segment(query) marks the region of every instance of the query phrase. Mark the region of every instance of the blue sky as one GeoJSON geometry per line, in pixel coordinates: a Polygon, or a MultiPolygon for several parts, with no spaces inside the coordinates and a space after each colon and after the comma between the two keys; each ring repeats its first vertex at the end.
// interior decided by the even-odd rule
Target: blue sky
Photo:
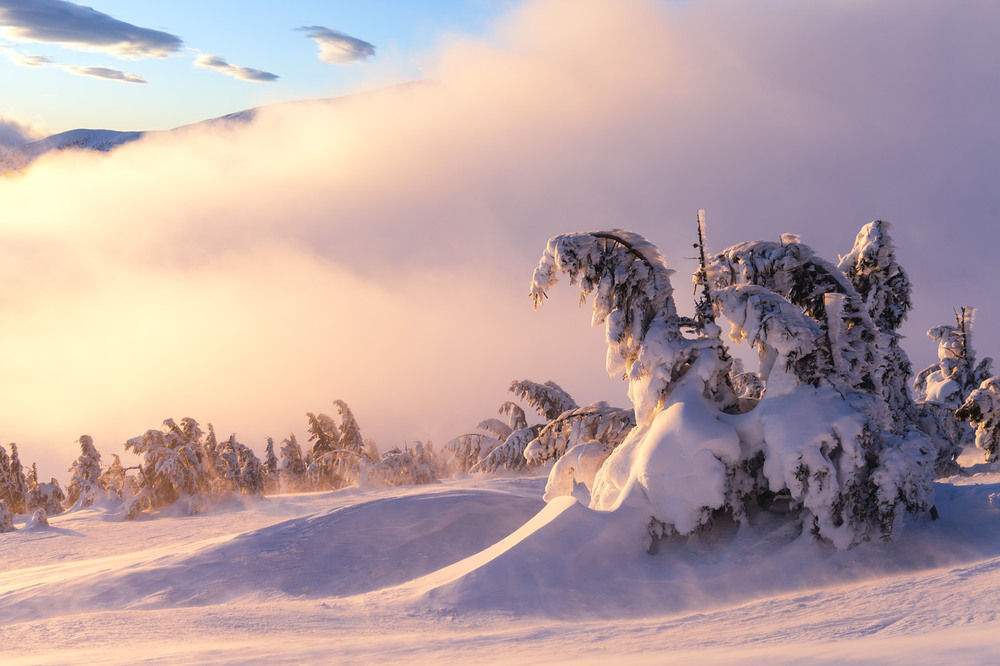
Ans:
{"type": "Polygon", "coordinates": [[[281,1],[183,0],[136,2],[129,0],[95,0],[82,4],[105,16],[79,13],[79,6],[64,0],[0,0],[0,114],[53,132],[80,127],[128,130],[165,129],[262,104],[303,98],[335,96],[367,88],[421,78],[424,61],[449,34],[481,34],[496,16],[514,3],[503,0],[435,0],[429,3],[400,0],[281,1]],[[338,33],[373,48],[353,51],[339,62],[322,59],[317,38],[338,33]],[[129,44],[96,43],[103,35],[125,24],[129,44]],[[71,37],[54,29],[59,21],[83,34],[71,37]],[[196,59],[219,67],[195,67],[196,59]],[[80,18],[99,19],[89,26],[80,18]]]}

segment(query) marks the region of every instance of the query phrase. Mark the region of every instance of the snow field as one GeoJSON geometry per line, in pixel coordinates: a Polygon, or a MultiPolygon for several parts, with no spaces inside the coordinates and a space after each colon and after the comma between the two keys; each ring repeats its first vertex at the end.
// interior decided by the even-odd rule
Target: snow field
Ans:
{"type": "Polygon", "coordinates": [[[265,500],[230,504],[193,518],[167,515],[123,523],[105,506],[53,517],[51,526],[0,535],[0,650],[5,664],[104,663],[374,663],[552,663],[621,661],[651,663],[837,662],[990,663],[1000,652],[995,646],[1000,580],[1000,475],[973,467],[975,474],[937,484],[940,521],[914,520],[895,543],[869,543],[841,552],[795,533],[783,517],[761,512],[746,529],[722,523],[708,533],[664,539],[655,554],[646,553],[618,515],[590,510],[568,496],[542,505],[543,479],[464,478],[424,487],[275,496],[265,500]]]}

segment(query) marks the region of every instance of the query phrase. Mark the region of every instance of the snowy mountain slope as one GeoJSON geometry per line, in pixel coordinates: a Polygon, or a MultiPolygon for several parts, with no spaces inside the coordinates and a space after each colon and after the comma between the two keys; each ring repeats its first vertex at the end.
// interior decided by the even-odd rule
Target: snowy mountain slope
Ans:
{"type": "MultiPolygon", "coordinates": [[[[266,107],[256,107],[235,112],[166,130],[122,131],[103,129],[75,129],[55,134],[39,140],[28,143],[9,151],[10,166],[14,168],[23,168],[42,155],[52,151],[67,149],[92,150],[106,152],[153,134],[166,134],[188,130],[192,128],[234,125],[240,125],[252,122],[264,108],[278,108],[317,104],[335,104],[347,97],[334,97],[336,98],[298,100],[273,104],[266,107]]],[[[391,86],[395,89],[403,89],[414,86],[426,85],[426,82],[418,81],[391,86]]],[[[379,90],[348,96],[353,97],[378,94],[379,90]]],[[[0,163],[0,173],[4,172],[4,164],[0,163]]]]}
{"type": "Polygon", "coordinates": [[[0,649],[5,663],[134,662],[137,656],[152,663],[291,663],[316,662],[589,663],[613,658],[636,663],[743,663],[764,658],[777,663],[905,660],[914,663],[988,663],[1000,655],[996,642],[1000,588],[1000,475],[974,468],[977,473],[938,484],[940,520],[914,522],[897,542],[836,551],[787,532],[781,519],[761,515],[751,529],[722,529],[694,538],[664,542],[655,556],[646,553],[608,517],[564,497],[539,511],[543,479],[464,479],[422,487],[277,496],[244,504],[236,502],[195,517],[166,514],[129,523],[120,521],[108,506],[52,517],[50,527],[0,534],[0,649]]]}
{"type": "Polygon", "coordinates": [[[50,151],[71,148],[95,150],[105,152],[113,149],[119,146],[142,138],[147,132],[127,132],[99,129],[76,129],[60,133],[23,145],[14,152],[25,165],[41,155],[50,151]]]}

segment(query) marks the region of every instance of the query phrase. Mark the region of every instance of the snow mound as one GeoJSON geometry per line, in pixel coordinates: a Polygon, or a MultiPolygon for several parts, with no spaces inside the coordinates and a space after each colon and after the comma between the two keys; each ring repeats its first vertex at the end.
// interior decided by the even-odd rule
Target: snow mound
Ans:
{"type": "Polygon", "coordinates": [[[816,541],[783,515],[763,511],[753,516],[749,527],[724,522],[690,536],[668,536],[655,544],[653,554],[642,549],[642,535],[634,532],[637,516],[624,516],[620,513],[640,511],[625,505],[614,511],[590,510],[571,497],[558,497],[516,532],[482,552],[396,589],[394,603],[426,613],[502,611],[518,615],[568,619],[651,617],[691,612],[706,612],[770,597],[825,587],[856,584],[879,577],[909,574],[916,570],[954,566],[1000,555],[1000,523],[991,517],[1000,512],[1000,484],[990,482],[964,486],[941,484],[939,506],[943,520],[924,518],[909,523],[909,529],[893,542],[867,542],[846,551],[816,541]]]}
{"type": "Polygon", "coordinates": [[[265,528],[201,542],[200,547],[173,553],[160,549],[24,570],[0,583],[0,623],[29,620],[71,613],[127,609],[151,609],[218,604],[249,596],[261,598],[279,596],[314,598],[355,595],[405,582],[448,565],[493,544],[523,524],[543,506],[542,500],[488,490],[469,489],[375,499],[285,521],[265,528]]]}

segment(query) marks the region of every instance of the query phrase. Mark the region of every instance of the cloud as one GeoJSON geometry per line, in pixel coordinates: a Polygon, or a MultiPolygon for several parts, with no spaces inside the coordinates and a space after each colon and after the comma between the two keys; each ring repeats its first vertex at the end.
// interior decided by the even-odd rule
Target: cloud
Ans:
{"type": "Polygon", "coordinates": [[[41,67],[56,64],[52,58],[46,56],[25,54],[13,54],[11,57],[11,61],[19,65],[29,67],[41,67]]]}
{"type": "Polygon", "coordinates": [[[15,64],[28,67],[54,67],[76,75],[109,80],[114,80],[123,82],[144,84],[148,82],[141,76],[102,66],[88,66],[70,65],[57,62],[53,59],[46,56],[16,53],[8,49],[2,49],[9,51],[8,56],[9,60],[15,64]]]}
{"type": "Polygon", "coordinates": [[[366,60],[375,55],[375,46],[367,42],[340,32],[321,26],[303,26],[298,29],[307,32],[308,37],[314,40],[319,47],[319,59],[335,64],[347,64],[366,60]]]}
{"type": "Polygon", "coordinates": [[[0,150],[8,150],[17,148],[26,143],[42,138],[48,134],[45,131],[30,124],[13,117],[0,116],[0,150]]]}
{"type": "Polygon", "coordinates": [[[232,65],[222,58],[217,56],[205,54],[199,54],[195,60],[195,66],[203,68],[214,69],[233,78],[249,81],[260,82],[272,82],[277,80],[279,76],[272,73],[246,67],[232,65]]]}
{"type": "Polygon", "coordinates": [[[139,27],[116,19],[87,6],[61,0],[0,0],[0,27],[5,28],[9,37],[23,41],[56,43],[71,48],[103,52],[122,57],[164,57],[179,51],[183,43],[180,38],[166,32],[139,27]]]}
{"type": "Polygon", "coordinates": [[[103,79],[119,81],[129,83],[135,83],[144,84],[148,82],[140,76],[105,67],[93,66],[82,66],[62,65],[61,67],[66,71],[77,75],[86,76],[103,79]]]}
{"type": "Polygon", "coordinates": [[[1000,130],[994,64],[1000,57],[995,31],[1000,5],[887,0],[877,3],[747,3],[740,0],[671,3],[637,0],[543,0],[527,3],[498,23],[488,39],[451,39],[426,74],[435,81],[327,102],[263,109],[252,124],[156,134],[101,156],[71,152],[46,155],[17,178],[0,179],[0,319],[0,417],[5,441],[17,441],[26,460],[38,460],[42,475],[64,478],[80,434],[91,434],[104,455],[121,452],[123,442],[168,418],[192,417],[261,450],[264,436],[304,435],[304,411],[330,411],[336,397],[350,403],[364,432],[382,446],[428,438],[440,445],[496,412],[511,379],[556,380],[582,403],[600,399],[626,406],[625,385],[604,373],[604,338],[569,286],[559,286],[542,310],[533,313],[526,285],[548,238],[560,232],[629,227],[654,241],[674,269],[678,309],[689,315],[696,211],[707,208],[710,248],[795,232],[827,259],[849,250],[859,227],[877,217],[892,221],[900,260],[913,280],[915,305],[903,343],[918,370],[936,358],[926,328],[950,321],[955,305],[979,306],[975,337],[981,356],[1000,354],[1000,317],[990,278],[1000,240],[1000,130]]]}

